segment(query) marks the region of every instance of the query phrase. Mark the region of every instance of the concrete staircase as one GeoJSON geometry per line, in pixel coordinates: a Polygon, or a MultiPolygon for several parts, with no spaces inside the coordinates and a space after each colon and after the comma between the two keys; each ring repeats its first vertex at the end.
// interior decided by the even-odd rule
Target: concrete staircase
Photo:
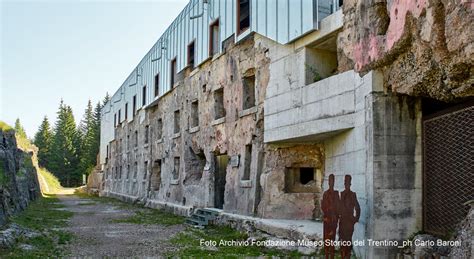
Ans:
{"type": "Polygon", "coordinates": [[[186,224],[199,228],[204,228],[204,227],[212,224],[219,214],[217,211],[212,210],[203,208],[198,208],[200,209],[196,209],[192,215],[186,219],[186,224]]]}

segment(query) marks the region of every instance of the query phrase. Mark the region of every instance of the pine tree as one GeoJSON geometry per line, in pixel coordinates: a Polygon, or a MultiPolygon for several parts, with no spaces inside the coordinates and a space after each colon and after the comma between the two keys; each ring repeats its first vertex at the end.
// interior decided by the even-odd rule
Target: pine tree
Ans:
{"type": "Polygon", "coordinates": [[[85,111],[84,116],[79,127],[79,131],[82,137],[81,140],[80,158],[79,171],[82,174],[88,174],[91,170],[95,164],[96,157],[97,153],[93,149],[95,134],[95,121],[93,108],[92,103],[89,99],[87,107],[85,111]]]}
{"type": "Polygon", "coordinates": [[[18,117],[15,122],[15,131],[18,136],[24,139],[27,139],[27,136],[25,131],[23,127],[20,122],[20,120],[18,117]]]}
{"type": "Polygon", "coordinates": [[[39,148],[38,153],[38,161],[40,166],[48,168],[49,167],[49,163],[48,162],[51,156],[51,152],[50,154],[53,137],[53,136],[50,124],[48,118],[45,116],[34,138],[34,144],[39,148]]]}
{"type": "Polygon", "coordinates": [[[81,176],[77,173],[78,161],[79,161],[77,149],[78,145],[80,145],[80,140],[78,136],[75,122],[71,107],[64,104],[62,100],[59,107],[57,120],[55,124],[54,136],[51,150],[50,169],[60,180],[65,186],[73,186],[79,184],[81,180],[81,176]]]}

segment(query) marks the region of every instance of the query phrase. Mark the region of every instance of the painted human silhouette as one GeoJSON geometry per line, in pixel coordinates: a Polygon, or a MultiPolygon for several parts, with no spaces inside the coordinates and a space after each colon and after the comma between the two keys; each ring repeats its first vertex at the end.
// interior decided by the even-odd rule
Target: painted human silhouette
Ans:
{"type": "Polygon", "coordinates": [[[327,245],[326,242],[327,239],[334,241],[336,236],[336,231],[339,219],[339,206],[340,200],[338,191],[334,190],[334,182],[335,178],[333,174],[330,174],[328,179],[329,189],[324,192],[321,204],[321,209],[323,212],[323,230],[324,244],[325,258],[334,258],[335,254],[335,247],[332,245],[327,245]]]}
{"type": "MultiPolygon", "coordinates": [[[[357,198],[356,193],[350,190],[351,182],[352,179],[350,175],[345,175],[344,179],[344,183],[345,189],[341,194],[339,207],[340,211],[339,232],[339,239],[342,241],[352,241],[352,236],[354,231],[354,227],[355,223],[359,221],[360,213],[360,207],[357,198]]],[[[341,247],[341,255],[342,259],[350,258],[351,255],[352,245],[345,245],[341,247]]]]}

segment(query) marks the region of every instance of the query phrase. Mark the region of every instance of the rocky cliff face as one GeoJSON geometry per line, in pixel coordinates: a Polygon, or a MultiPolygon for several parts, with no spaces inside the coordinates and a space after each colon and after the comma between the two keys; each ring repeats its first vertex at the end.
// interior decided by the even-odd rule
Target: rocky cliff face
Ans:
{"type": "Polygon", "coordinates": [[[338,37],[338,48],[339,70],[344,71],[354,69],[361,73],[378,68],[384,72],[386,88],[397,93],[428,97],[444,101],[453,101],[460,98],[474,95],[474,25],[474,2],[466,0],[345,0],[343,8],[344,16],[344,25],[343,30],[338,37]]]}
{"type": "Polygon", "coordinates": [[[35,156],[37,150],[31,150],[25,151],[18,148],[14,130],[4,130],[0,129],[0,226],[4,225],[9,217],[18,212],[26,208],[29,203],[40,195],[40,188],[38,183],[36,167],[33,157],[35,156]]]}

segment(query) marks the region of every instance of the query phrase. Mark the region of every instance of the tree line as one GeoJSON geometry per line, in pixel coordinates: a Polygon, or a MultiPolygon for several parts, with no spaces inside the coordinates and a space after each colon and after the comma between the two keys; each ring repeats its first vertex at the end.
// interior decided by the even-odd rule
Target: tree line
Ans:
{"type": "MultiPolygon", "coordinates": [[[[100,124],[101,110],[103,106],[110,98],[108,93],[103,101],[93,106],[91,101],[89,100],[82,119],[77,126],[74,116],[72,108],[61,100],[54,125],[52,125],[46,115],[34,137],[33,142],[38,148],[38,162],[40,166],[45,168],[54,174],[60,181],[63,186],[70,187],[82,185],[82,174],[88,175],[94,168],[97,163],[97,156],[99,152],[100,142],[100,124]]],[[[15,124],[15,128],[20,129],[21,134],[25,134],[19,120],[15,124]]]]}

